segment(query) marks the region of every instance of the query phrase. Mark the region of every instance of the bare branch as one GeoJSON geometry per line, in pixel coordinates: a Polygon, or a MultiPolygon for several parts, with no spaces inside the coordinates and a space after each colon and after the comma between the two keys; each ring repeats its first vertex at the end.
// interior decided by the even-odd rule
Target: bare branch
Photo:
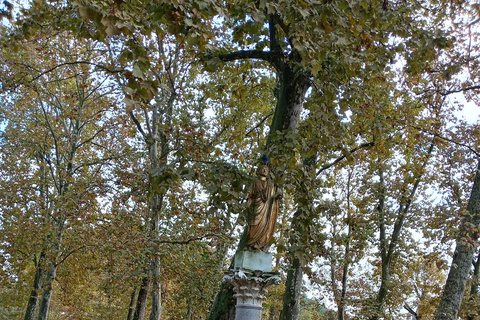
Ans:
{"type": "Polygon", "coordinates": [[[148,142],[148,138],[147,134],[144,131],[141,125],[136,117],[134,116],[133,111],[130,111],[129,114],[131,118],[135,124],[137,128],[142,135],[145,141],[148,142]]]}
{"type": "Polygon", "coordinates": [[[90,61],[76,61],[72,62],[67,62],[59,64],[51,68],[41,72],[32,67],[28,65],[22,65],[28,68],[32,68],[34,70],[41,73],[39,73],[39,74],[28,81],[29,83],[34,81],[38,79],[44,75],[64,66],[71,65],[84,64],[91,65],[101,70],[106,71],[110,73],[119,73],[125,71],[123,70],[118,70],[110,69],[102,65],[94,63],[90,61]]]}
{"type": "Polygon", "coordinates": [[[263,124],[268,118],[274,114],[272,111],[271,113],[270,113],[263,118],[257,125],[248,131],[245,135],[246,137],[252,132],[263,124]]]}
{"type": "MultiPolygon", "coordinates": [[[[318,170],[316,174],[317,176],[321,174],[324,171],[335,165],[347,157],[345,154],[340,157],[336,159],[336,160],[329,164],[325,165],[318,170]]],[[[348,155],[350,155],[357,151],[357,150],[374,146],[374,143],[372,142],[367,142],[369,143],[364,143],[352,149],[348,152],[348,155]]]]}

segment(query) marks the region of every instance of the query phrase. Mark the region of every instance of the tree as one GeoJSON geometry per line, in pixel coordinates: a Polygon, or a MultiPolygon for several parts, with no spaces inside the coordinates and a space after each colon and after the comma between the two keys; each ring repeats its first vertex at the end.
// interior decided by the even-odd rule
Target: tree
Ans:
{"type": "Polygon", "coordinates": [[[480,181],[479,166],[475,174],[475,178],[467,208],[460,227],[459,234],[456,241],[456,246],[451,267],[440,303],[436,314],[435,319],[456,319],[458,314],[465,290],[467,278],[474,262],[474,254],[477,246],[476,242],[479,236],[478,226],[480,222],[480,181]]]}
{"type": "MultiPolygon", "coordinates": [[[[139,133],[147,158],[143,189],[150,193],[141,206],[148,202],[145,236],[150,242],[144,246],[145,258],[151,261],[143,278],[144,288],[152,280],[154,298],[152,320],[160,315],[160,261],[158,244],[165,240],[159,238],[161,211],[168,212],[177,205],[172,196],[182,183],[200,182],[205,191],[210,194],[210,213],[216,213],[230,206],[237,214],[239,207],[230,204],[238,199],[250,164],[245,159],[259,152],[267,152],[272,160],[274,181],[292,195],[296,206],[291,212],[291,230],[288,252],[289,269],[282,319],[297,319],[303,270],[316,254],[322,236],[312,230],[313,223],[318,221],[318,189],[326,184],[318,175],[344,160],[350,164],[354,161],[353,154],[368,147],[372,150],[365,166],[370,169],[369,198],[364,201],[364,209],[378,224],[383,276],[374,308],[378,318],[387,297],[392,261],[400,244],[399,237],[420,182],[424,177],[425,166],[442,131],[435,127],[445,123],[422,118],[430,106],[429,99],[438,102],[448,86],[440,82],[459,70],[441,63],[440,52],[451,47],[452,41],[440,26],[444,3],[416,3],[319,1],[240,1],[140,2],[132,3],[82,0],[76,3],[81,19],[74,13],[58,19],[60,29],[78,30],[80,36],[102,40],[113,54],[100,67],[116,75],[124,90],[126,107],[139,133]],[[200,85],[188,92],[183,92],[181,82],[169,68],[179,61],[192,61],[193,57],[202,57],[205,69],[213,72],[210,77],[215,78],[223,67],[222,79],[229,79],[218,86],[200,85]],[[268,90],[276,77],[275,97],[269,105],[264,100],[253,108],[246,107],[244,86],[237,85],[232,93],[228,85],[252,77],[263,79],[255,82],[268,90]],[[216,132],[226,140],[214,138],[205,121],[187,121],[191,114],[204,116],[207,104],[213,100],[207,92],[213,88],[226,91],[219,100],[230,100],[239,104],[219,103],[218,120],[222,129],[216,132]],[[229,187],[220,179],[207,181],[213,172],[234,179],[236,184],[229,187]],[[222,144],[245,147],[246,141],[250,144],[247,150],[228,152],[222,144]],[[398,152],[406,163],[395,164],[394,152],[398,152]],[[395,221],[389,245],[387,232],[389,223],[395,221]],[[243,135],[229,128],[254,128],[243,135]],[[253,113],[253,119],[245,120],[242,108],[253,113]],[[404,63],[398,73],[393,70],[396,60],[404,63]],[[164,41],[171,44],[165,51],[160,47],[164,41]],[[405,75],[401,88],[394,83],[405,75]],[[397,180],[385,180],[387,171],[397,180]],[[223,157],[223,161],[212,161],[213,155],[223,157]],[[171,99],[177,101],[175,116],[171,99]],[[270,123],[269,130],[264,130],[267,119],[270,123]],[[178,100],[180,90],[185,101],[178,100]],[[374,202],[380,210],[372,211],[374,202]]],[[[46,10],[37,10],[24,24],[24,35],[31,35],[37,21],[54,21],[46,10]]],[[[226,294],[227,308],[214,305],[211,318],[228,318],[233,300],[226,294]]],[[[198,68],[188,75],[190,82],[200,82],[198,68]]],[[[137,315],[144,307],[148,290],[143,289],[137,315]]],[[[170,216],[164,220],[167,226],[174,218],[170,216]]],[[[262,92],[260,99],[272,96],[262,92]]],[[[222,292],[231,292],[230,288],[223,288],[222,292]]]]}
{"type": "Polygon", "coordinates": [[[85,240],[85,229],[79,221],[95,221],[95,216],[100,214],[99,197],[106,192],[107,174],[101,171],[113,159],[119,156],[117,151],[122,149],[113,130],[116,124],[112,117],[116,108],[108,82],[92,68],[99,60],[96,50],[102,50],[98,43],[78,39],[65,31],[59,34],[45,30],[36,34],[29,40],[20,40],[18,51],[8,51],[3,46],[2,93],[4,97],[1,112],[6,125],[3,132],[2,175],[2,206],[7,214],[2,221],[2,227],[6,232],[7,226],[16,227],[21,222],[20,231],[8,230],[2,243],[3,249],[13,260],[20,254],[34,261],[35,274],[25,319],[33,319],[38,307],[38,319],[47,319],[57,268],[74,254],[89,246],[85,240]],[[17,155],[21,161],[22,170],[13,170],[17,155]],[[23,74],[23,79],[10,77],[13,74],[23,74]],[[29,234],[39,234],[31,239],[27,238],[29,234]],[[77,46],[83,48],[81,52],[74,50],[77,46]]]}

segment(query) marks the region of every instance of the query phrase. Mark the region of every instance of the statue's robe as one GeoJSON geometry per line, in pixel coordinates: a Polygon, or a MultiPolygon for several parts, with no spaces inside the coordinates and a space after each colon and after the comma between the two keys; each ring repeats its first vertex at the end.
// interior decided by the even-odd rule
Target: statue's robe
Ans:
{"type": "Polygon", "coordinates": [[[255,250],[262,250],[263,247],[269,245],[275,231],[278,208],[278,200],[276,197],[276,188],[272,181],[266,180],[256,180],[252,185],[251,189],[247,196],[247,222],[249,226],[248,236],[246,244],[247,248],[255,250]]]}

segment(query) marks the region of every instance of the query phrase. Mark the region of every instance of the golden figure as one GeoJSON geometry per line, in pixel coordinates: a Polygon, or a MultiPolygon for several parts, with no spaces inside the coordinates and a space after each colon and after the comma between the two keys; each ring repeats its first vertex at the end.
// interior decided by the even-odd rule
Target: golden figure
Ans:
{"type": "Polygon", "coordinates": [[[258,168],[257,172],[259,179],[255,180],[252,185],[250,190],[247,194],[247,222],[249,226],[248,235],[246,245],[247,249],[257,251],[269,246],[275,230],[278,208],[278,203],[281,196],[277,191],[277,189],[273,182],[267,179],[269,168],[264,164],[258,168]]]}

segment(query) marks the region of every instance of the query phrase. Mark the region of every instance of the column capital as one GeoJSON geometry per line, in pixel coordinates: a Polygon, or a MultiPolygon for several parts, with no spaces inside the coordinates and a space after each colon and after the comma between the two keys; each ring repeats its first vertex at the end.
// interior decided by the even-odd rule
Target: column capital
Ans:
{"type": "Polygon", "coordinates": [[[268,288],[272,285],[278,285],[281,281],[280,274],[277,272],[263,272],[259,270],[255,271],[241,268],[235,268],[235,269],[227,271],[224,277],[223,282],[231,283],[234,287],[233,289],[235,293],[234,297],[237,298],[237,308],[243,306],[241,305],[255,307],[261,310],[263,301],[268,288]]]}

